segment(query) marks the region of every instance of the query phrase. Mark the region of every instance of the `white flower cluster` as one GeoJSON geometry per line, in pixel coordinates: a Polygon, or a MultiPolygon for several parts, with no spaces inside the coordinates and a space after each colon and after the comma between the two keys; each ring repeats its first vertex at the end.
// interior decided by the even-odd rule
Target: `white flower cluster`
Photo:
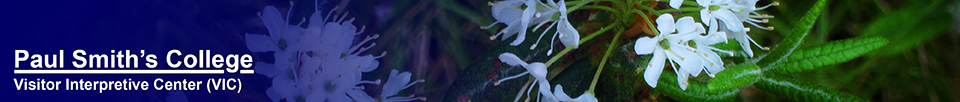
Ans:
{"type": "MultiPolygon", "coordinates": [[[[513,35],[517,35],[516,39],[509,45],[516,46],[520,44],[524,41],[530,27],[534,25],[533,31],[548,23],[553,22],[545,29],[556,29],[551,39],[550,50],[548,50],[547,55],[552,55],[554,42],[558,37],[564,46],[569,47],[577,48],[580,41],[580,36],[578,31],[571,25],[567,16],[568,12],[566,5],[564,1],[557,2],[553,0],[547,0],[546,4],[539,0],[507,0],[491,3],[492,14],[497,21],[491,25],[481,28],[486,29],[500,23],[506,24],[508,26],[495,35],[489,38],[493,40],[502,35],[501,40],[505,40],[513,35]]],[[[534,82],[539,88],[539,92],[537,96],[538,100],[549,102],[565,101],[588,102],[596,102],[597,100],[591,93],[585,93],[576,98],[572,98],[564,93],[561,86],[557,85],[555,90],[551,91],[549,82],[546,78],[547,71],[547,67],[544,63],[538,62],[529,63],[525,62],[515,55],[511,53],[504,53],[499,56],[500,60],[512,66],[523,66],[527,71],[520,74],[504,78],[493,84],[498,86],[501,82],[521,77],[530,74],[536,79],[534,82]]],[[[530,46],[531,50],[536,48],[540,41],[546,35],[547,31],[543,31],[534,44],[530,46]]],[[[529,87],[526,93],[530,93],[533,88],[529,87]]]]}
{"type": "Polygon", "coordinates": [[[381,85],[381,80],[372,81],[362,80],[362,74],[376,70],[380,63],[376,60],[386,54],[386,51],[379,56],[369,55],[359,55],[377,44],[372,43],[367,47],[361,47],[370,41],[379,37],[378,35],[368,36],[361,42],[353,44],[354,37],[362,33],[365,27],[358,28],[352,24],[353,19],[345,20],[346,14],[339,17],[332,10],[324,17],[320,15],[324,12],[316,11],[310,16],[307,28],[300,27],[307,22],[300,22],[293,26],[288,23],[292,7],[285,18],[274,6],[268,6],[259,14],[268,31],[269,35],[255,34],[246,34],[246,44],[251,52],[273,52],[276,61],[272,64],[257,61],[255,70],[259,74],[264,75],[273,79],[272,86],[266,90],[269,98],[276,102],[283,100],[290,102],[321,102],[325,101],[342,102],[356,101],[360,102],[387,101],[403,101],[426,100],[422,97],[393,97],[397,92],[424,80],[410,81],[411,76],[409,72],[398,73],[397,69],[392,71],[389,80],[385,83],[380,97],[371,97],[364,90],[363,84],[381,85]]]}
{"type": "MultiPolygon", "coordinates": [[[[580,96],[576,98],[572,98],[564,93],[561,85],[557,85],[552,93],[550,89],[550,84],[546,78],[547,72],[547,67],[544,63],[538,62],[528,63],[524,61],[514,54],[510,53],[504,53],[499,55],[499,59],[503,62],[509,65],[514,66],[520,66],[524,67],[528,71],[522,73],[518,75],[511,76],[497,81],[494,85],[499,85],[501,82],[517,78],[529,74],[535,78],[534,82],[539,88],[538,100],[549,102],[555,102],[559,101],[570,102],[597,102],[597,99],[593,95],[589,93],[585,93],[580,96]]],[[[529,94],[532,89],[533,89],[531,85],[526,92],[528,97],[532,97],[529,94]]]]}
{"type": "MultiPolygon", "coordinates": [[[[773,5],[779,5],[775,3],[758,8],[754,6],[758,0],[696,0],[699,5],[703,8],[700,12],[700,19],[704,23],[696,23],[693,17],[682,17],[674,21],[673,15],[669,14],[663,14],[656,19],[657,29],[660,34],[653,37],[647,37],[641,38],[636,41],[635,50],[638,55],[644,55],[653,54],[653,57],[644,71],[644,78],[648,85],[655,88],[666,61],[672,66],[678,77],[678,84],[684,91],[688,85],[687,80],[690,76],[696,77],[705,69],[708,76],[713,77],[717,73],[725,69],[723,66],[723,62],[717,52],[727,53],[733,56],[733,52],[721,50],[713,47],[711,45],[727,41],[727,39],[731,39],[738,40],[744,51],[748,56],[752,57],[753,53],[750,46],[750,42],[759,47],[761,47],[745,33],[751,29],[743,26],[743,23],[747,23],[761,29],[770,30],[774,28],[770,27],[762,27],[755,23],[765,23],[774,16],[756,13],[755,11],[764,9],[773,5]],[[706,24],[709,29],[704,29],[706,24]]],[[[684,0],[673,0],[668,4],[675,9],[679,9],[684,0]]]]}
{"type": "MultiPolygon", "coordinates": [[[[537,29],[543,25],[552,22],[547,29],[552,29],[556,26],[556,31],[551,40],[550,49],[547,54],[548,55],[552,54],[554,42],[558,37],[564,46],[577,48],[579,44],[580,36],[576,29],[572,26],[568,20],[567,8],[564,2],[556,2],[552,0],[546,0],[548,3],[543,3],[538,0],[505,0],[490,4],[491,6],[492,14],[496,22],[488,26],[482,28],[486,29],[500,23],[506,24],[508,26],[495,35],[490,37],[492,41],[502,34],[501,40],[505,40],[511,36],[519,34],[514,41],[509,44],[513,46],[516,46],[522,43],[525,39],[529,27],[536,23],[536,25],[533,29],[537,29]]],[[[547,32],[543,30],[543,32],[536,41],[537,43],[533,44],[530,49],[536,48],[540,41],[547,32]]]]}

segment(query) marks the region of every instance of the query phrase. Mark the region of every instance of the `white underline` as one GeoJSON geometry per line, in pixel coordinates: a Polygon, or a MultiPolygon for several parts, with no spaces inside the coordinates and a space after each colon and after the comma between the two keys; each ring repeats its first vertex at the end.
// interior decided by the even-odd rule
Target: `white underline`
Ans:
{"type": "Polygon", "coordinates": [[[254,70],[240,70],[239,72],[242,74],[254,74],[254,70]]]}
{"type": "MultiPolygon", "coordinates": [[[[221,70],[14,70],[14,74],[225,74],[225,70],[219,69],[221,70]]],[[[254,70],[240,70],[240,74],[254,74],[254,70]]]]}

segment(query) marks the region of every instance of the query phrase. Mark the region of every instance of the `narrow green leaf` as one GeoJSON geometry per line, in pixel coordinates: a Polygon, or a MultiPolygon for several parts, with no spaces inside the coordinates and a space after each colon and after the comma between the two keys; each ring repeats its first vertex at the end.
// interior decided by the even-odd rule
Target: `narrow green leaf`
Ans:
{"type": "Polygon", "coordinates": [[[757,65],[748,63],[733,65],[729,67],[725,70],[718,73],[715,78],[710,80],[708,87],[711,90],[719,90],[734,89],[754,83],[758,81],[762,73],[760,69],[757,65]]]}
{"type": "Polygon", "coordinates": [[[670,71],[666,71],[661,74],[660,79],[657,85],[656,89],[663,93],[663,94],[672,98],[676,100],[687,102],[701,102],[706,101],[710,102],[715,101],[729,101],[738,95],[740,91],[739,89],[713,90],[708,89],[706,83],[701,82],[694,80],[689,80],[688,85],[686,90],[682,90],[678,85],[676,73],[670,71]]]}
{"type": "Polygon", "coordinates": [[[875,49],[882,47],[887,43],[886,39],[878,37],[869,37],[865,38],[854,38],[830,42],[820,46],[806,48],[795,52],[778,64],[770,68],[764,68],[780,73],[791,73],[811,70],[822,66],[831,65],[851,60],[875,49]]]}
{"type": "Polygon", "coordinates": [[[794,28],[792,28],[791,34],[787,35],[787,36],[784,40],[777,44],[776,48],[775,48],[767,55],[763,59],[758,62],[758,65],[763,66],[768,66],[773,63],[778,62],[786,58],[792,52],[798,47],[802,44],[803,39],[807,36],[811,29],[827,2],[827,0],[820,0],[810,8],[810,9],[800,20],[794,28]]]}
{"type": "Polygon", "coordinates": [[[860,102],[867,101],[855,96],[848,94],[832,90],[827,89],[823,87],[804,83],[796,82],[785,79],[774,77],[764,77],[758,82],[754,85],[759,89],[760,89],[766,93],[771,93],[779,96],[784,98],[788,98],[795,101],[802,102],[860,102]]]}

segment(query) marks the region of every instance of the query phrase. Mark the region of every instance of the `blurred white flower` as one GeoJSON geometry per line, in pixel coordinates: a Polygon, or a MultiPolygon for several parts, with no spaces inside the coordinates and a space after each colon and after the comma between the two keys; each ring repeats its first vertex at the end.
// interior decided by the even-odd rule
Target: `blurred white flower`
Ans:
{"type": "Polygon", "coordinates": [[[382,102],[392,102],[411,101],[418,100],[425,101],[425,97],[400,96],[396,96],[399,92],[417,83],[425,81],[421,79],[416,81],[411,81],[411,72],[406,72],[398,73],[398,70],[392,70],[389,76],[388,80],[384,85],[382,89],[380,97],[377,98],[382,102]]]}
{"type": "Polygon", "coordinates": [[[675,22],[671,14],[664,14],[655,20],[658,24],[657,28],[660,34],[652,38],[648,37],[641,38],[636,41],[635,52],[639,55],[644,55],[653,54],[653,57],[644,71],[644,78],[648,85],[655,88],[659,77],[664,67],[664,62],[667,61],[671,64],[677,73],[680,87],[685,90],[687,85],[686,80],[690,73],[698,73],[703,69],[702,62],[695,50],[687,45],[688,42],[706,32],[701,24],[695,23],[692,17],[683,17],[675,22]],[[681,67],[678,67],[673,63],[677,63],[681,67]]]}
{"type": "Polygon", "coordinates": [[[376,69],[380,65],[377,59],[383,57],[385,52],[378,56],[370,55],[359,55],[377,44],[368,42],[378,38],[378,35],[368,36],[358,44],[353,43],[355,36],[363,33],[365,27],[358,28],[352,24],[353,19],[346,19],[346,14],[341,16],[331,11],[327,12],[326,18],[320,15],[325,12],[315,11],[311,17],[307,28],[298,27],[306,22],[302,22],[290,26],[275,7],[269,5],[260,15],[271,34],[268,35],[250,34],[246,35],[248,49],[254,52],[274,52],[276,61],[272,64],[257,61],[256,68],[258,74],[262,74],[273,79],[273,85],[267,89],[267,95],[272,101],[277,102],[284,100],[288,102],[323,101],[365,101],[363,97],[367,97],[361,84],[380,84],[380,80],[372,81],[361,81],[362,74],[376,69]]]}
{"type": "MultiPolygon", "coordinates": [[[[539,90],[538,99],[541,95],[547,99],[556,99],[550,90],[550,84],[546,78],[547,72],[547,67],[544,63],[536,62],[531,63],[527,63],[522,60],[514,54],[510,53],[504,53],[499,55],[499,59],[503,62],[507,63],[508,65],[515,66],[520,66],[524,67],[527,71],[517,75],[508,77],[497,81],[493,85],[498,85],[502,82],[523,76],[529,74],[535,78],[534,82],[539,86],[539,90]]],[[[531,86],[527,92],[529,94],[533,86],[531,86]]],[[[531,95],[526,95],[529,96],[531,95]]]]}
{"type": "MultiPolygon", "coordinates": [[[[272,6],[268,6],[259,14],[269,32],[269,35],[255,34],[246,34],[245,36],[247,48],[253,52],[274,52],[275,62],[273,69],[287,69],[295,67],[298,62],[297,58],[299,53],[296,49],[299,49],[300,37],[305,29],[298,27],[295,25],[288,25],[287,22],[276,8],[272,6]]],[[[263,70],[269,70],[264,68],[263,70]]]]}

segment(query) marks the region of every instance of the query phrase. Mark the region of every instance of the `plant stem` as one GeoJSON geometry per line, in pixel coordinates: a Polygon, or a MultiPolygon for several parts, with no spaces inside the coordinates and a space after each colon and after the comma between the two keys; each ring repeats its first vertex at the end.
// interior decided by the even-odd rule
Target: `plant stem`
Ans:
{"type": "Polygon", "coordinates": [[[644,20],[645,20],[650,28],[654,34],[655,35],[659,35],[659,32],[653,24],[654,23],[649,20],[649,16],[648,18],[642,11],[636,10],[630,10],[634,12],[634,13],[638,13],[643,19],[644,20]]]}
{"type": "Polygon", "coordinates": [[[704,8],[698,6],[696,7],[682,7],[678,9],[668,9],[660,10],[659,12],[663,13],[672,12],[693,12],[700,13],[698,12],[704,8]]]}
{"type": "Polygon", "coordinates": [[[609,45],[604,55],[601,60],[600,64],[594,76],[590,86],[588,90],[585,92],[594,93],[595,87],[597,83],[599,76],[604,68],[609,57],[613,49],[618,42],[619,38],[619,37],[622,33],[622,31],[621,31],[617,33],[613,40],[609,45]]]}
{"type": "MultiPolygon", "coordinates": [[[[621,13],[621,12],[612,8],[604,6],[590,5],[586,6],[582,6],[582,9],[596,9],[605,10],[611,12],[615,15],[620,15],[621,13]]],[[[568,9],[568,13],[569,12],[573,11],[573,9],[568,9]]]]}
{"type": "MultiPolygon", "coordinates": [[[[574,47],[572,46],[567,46],[567,47],[556,55],[555,55],[548,60],[545,64],[547,67],[551,66],[563,56],[565,55],[574,49],[574,47]]],[[[592,39],[597,36],[615,27],[615,23],[614,25],[609,25],[596,32],[593,33],[581,39],[580,40],[579,44],[581,44],[592,39]]],[[[549,80],[553,79],[556,75],[563,71],[566,68],[555,68],[555,69],[548,72],[547,79],[549,80]]]]}
{"type": "MultiPolygon", "coordinates": [[[[661,12],[659,12],[659,11],[652,8],[648,6],[640,6],[640,8],[646,10],[651,11],[651,13],[656,14],[661,14],[661,12]]],[[[639,13],[642,14],[644,13],[639,13]]]]}

